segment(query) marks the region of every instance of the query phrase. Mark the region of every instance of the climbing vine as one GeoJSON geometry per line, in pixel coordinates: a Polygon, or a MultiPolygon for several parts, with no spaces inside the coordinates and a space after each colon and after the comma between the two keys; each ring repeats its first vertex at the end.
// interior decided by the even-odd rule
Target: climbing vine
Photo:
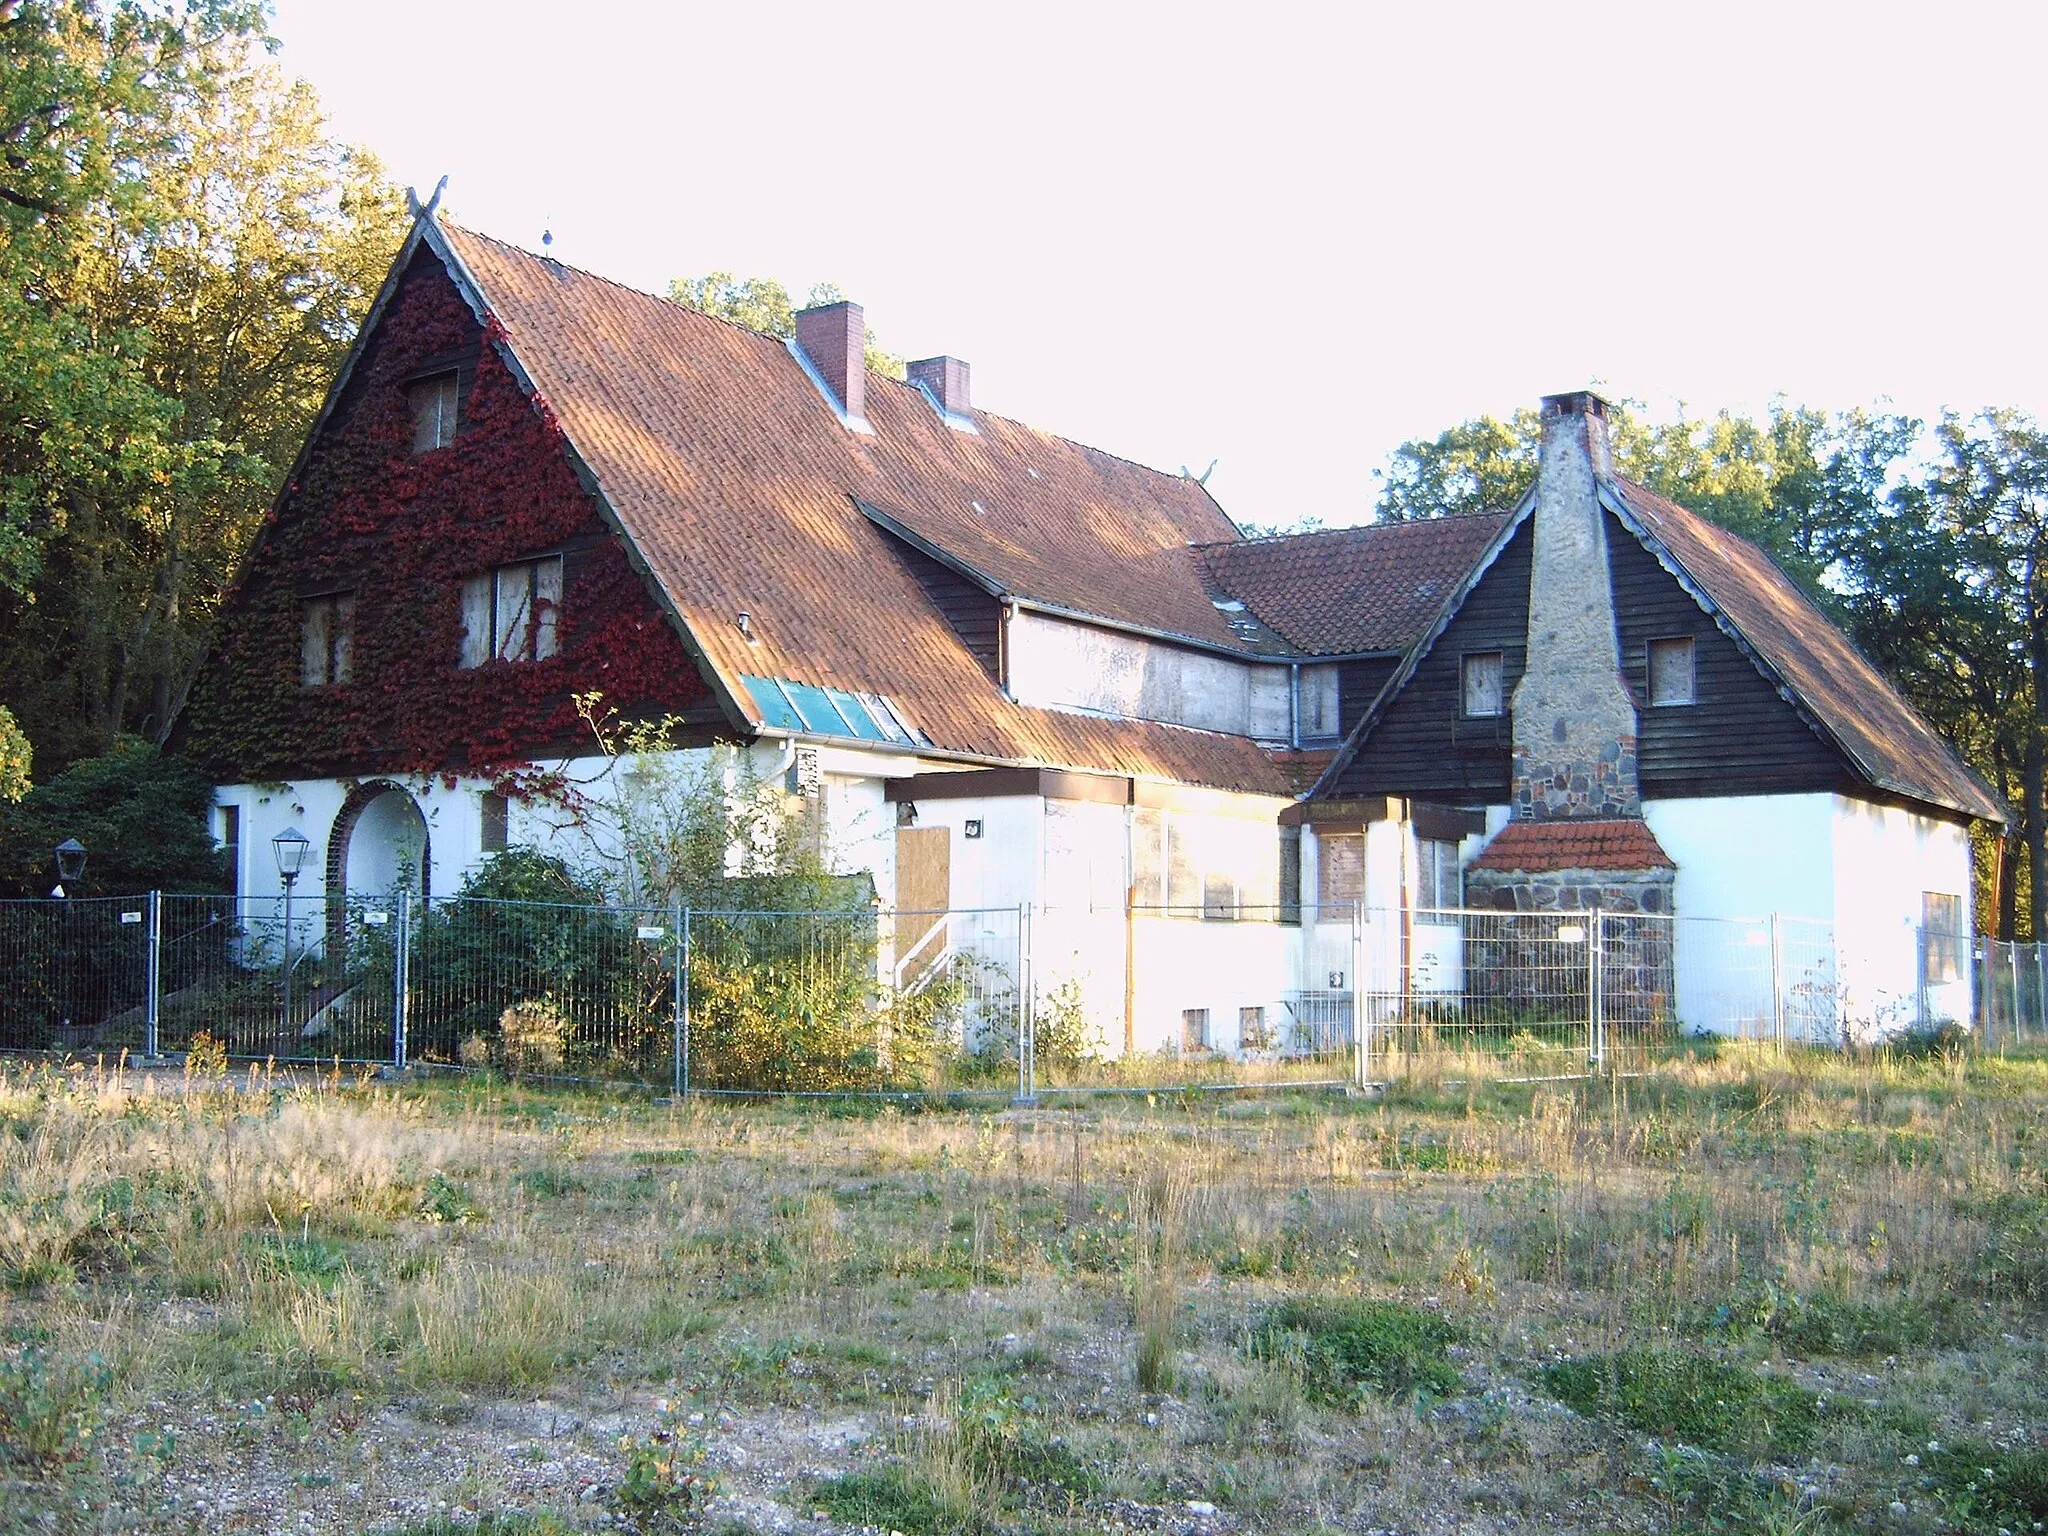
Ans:
{"type": "Polygon", "coordinates": [[[267,524],[185,715],[184,746],[223,783],[324,775],[451,772],[499,776],[534,758],[565,754],[584,743],[574,695],[595,691],[624,717],[657,717],[705,704],[711,696],[694,663],[575,476],[563,437],[544,399],[526,393],[495,350],[495,320],[480,326],[436,258],[423,247],[407,271],[313,450],[267,524]],[[557,550],[565,553],[558,654],[545,660],[460,668],[462,580],[508,563],[557,550]],[[301,602],[309,594],[354,593],[349,681],[309,688],[300,681],[301,602]],[[407,383],[427,371],[457,365],[465,372],[459,431],[450,446],[415,456],[407,383]]]}

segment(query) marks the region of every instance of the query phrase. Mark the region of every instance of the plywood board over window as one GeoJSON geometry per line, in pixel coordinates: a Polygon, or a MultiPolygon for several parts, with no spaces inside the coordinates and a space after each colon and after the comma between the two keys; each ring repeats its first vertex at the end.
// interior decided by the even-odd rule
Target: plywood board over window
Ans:
{"type": "Polygon", "coordinates": [[[563,594],[563,561],[559,555],[514,563],[470,578],[462,586],[463,636],[460,665],[471,669],[492,660],[511,662],[546,660],[559,651],[559,617],[563,594]]]}
{"type": "Polygon", "coordinates": [[[1317,901],[1320,907],[1331,910],[1324,913],[1325,921],[1347,916],[1363,898],[1365,841],[1364,832],[1318,832],[1316,839],[1318,860],[1317,901]]]}
{"type": "Polygon", "coordinates": [[[895,935],[899,985],[909,986],[922,979],[945,959],[945,927],[951,902],[950,873],[951,829],[942,826],[899,828],[896,833],[895,860],[897,910],[895,935]]]}

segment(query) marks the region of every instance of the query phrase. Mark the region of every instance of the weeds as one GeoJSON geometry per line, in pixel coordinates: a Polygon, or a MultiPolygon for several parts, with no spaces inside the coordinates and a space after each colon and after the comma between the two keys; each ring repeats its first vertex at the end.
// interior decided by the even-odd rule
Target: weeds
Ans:
{"type": "Polygon", "coordinates": [[[1810,1447],[1824,1415],[1818,1397],[1782,1377],[1762,1375],[1747,1366],[1688,1351],[1642,1345],[1607,1354],[1551,1363],[1540,1370],[1539,1379],[1548,1391],[1587,1418],[1610,1418],[1645,1433],[1708,1450],[1801,1454],[1810,1447]]]}
{"type": "Polygon", "coordinates": [[[104,1416],[103,1399],[112,1381],[112,1371],[96,1354],[78,1362],[56,1358],[40,1343],[27,1343],[0,1355],[0,1459],[17,1466],[45,1472],[84,1460],[92,1450],[104,1416]]]}
{"type": "Polygon", "coordinates": [[[1252,1333],[1250,1343],[1253,1356],[1296,1373],[1311,1400],[1337,1408],[1355,1406],[1365,1391],[1396,1402],[1424,1395],[1440,1398],[1458,1391],[1461,1376],[1445,1352],[1461,1335],[1447,1319],[1395,1302],[1314,1299],[1288,1301],[1268,1309],[1252,1333]]]}

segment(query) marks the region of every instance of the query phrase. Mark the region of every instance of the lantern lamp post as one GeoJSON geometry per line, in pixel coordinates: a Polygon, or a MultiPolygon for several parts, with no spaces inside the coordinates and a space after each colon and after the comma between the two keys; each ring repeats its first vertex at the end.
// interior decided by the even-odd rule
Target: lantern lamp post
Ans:
{"type": "Polygon", "coordinates": [[[310,841],[295,828],[288,828],[272,838],[273,852],[284,890],[283,983],[283,1021],[285,1034],[289,1034],[291,1028],[293,892],[296,881],[303,870],[310,847],[310,841]]]}
{"type": "Polygon", "coordinates": [[[54,848],[54,853],[60,883],[52,890],[52,896],[60,898],[67,896],[66,883],[74,884],[81,880],[86,866],[88,851],[76,838],[68,838],[54,848]]]}

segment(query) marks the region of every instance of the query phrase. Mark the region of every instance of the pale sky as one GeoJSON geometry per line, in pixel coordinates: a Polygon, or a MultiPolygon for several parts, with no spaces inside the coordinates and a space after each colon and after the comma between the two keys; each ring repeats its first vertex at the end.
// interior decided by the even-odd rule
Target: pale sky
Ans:
{"type": "Polygon", "coordinates": [[[1588,383],[1662,407],[1761,409],[1774,394],[1827,409],[1885,401],[1916,414],[2009,403],[2048,417],[2048,294],[2041,277],[2047,7],[1953,4],[1140,5],[485,3],[481,0],[276,0],[281,65],[318,87],[339,136],[368,145],[424,196],[447,173],[446,212],[476,229],[535,249],[549,227],[560,259],[650,291],[710,269],[840,285],[891,352],[968,359],[976,404],[1168,470],[1220,461],[1209,487],[1239,520],[1356,522],[1376,496],[1372,473],[1400,441],[1588,383]]]}

